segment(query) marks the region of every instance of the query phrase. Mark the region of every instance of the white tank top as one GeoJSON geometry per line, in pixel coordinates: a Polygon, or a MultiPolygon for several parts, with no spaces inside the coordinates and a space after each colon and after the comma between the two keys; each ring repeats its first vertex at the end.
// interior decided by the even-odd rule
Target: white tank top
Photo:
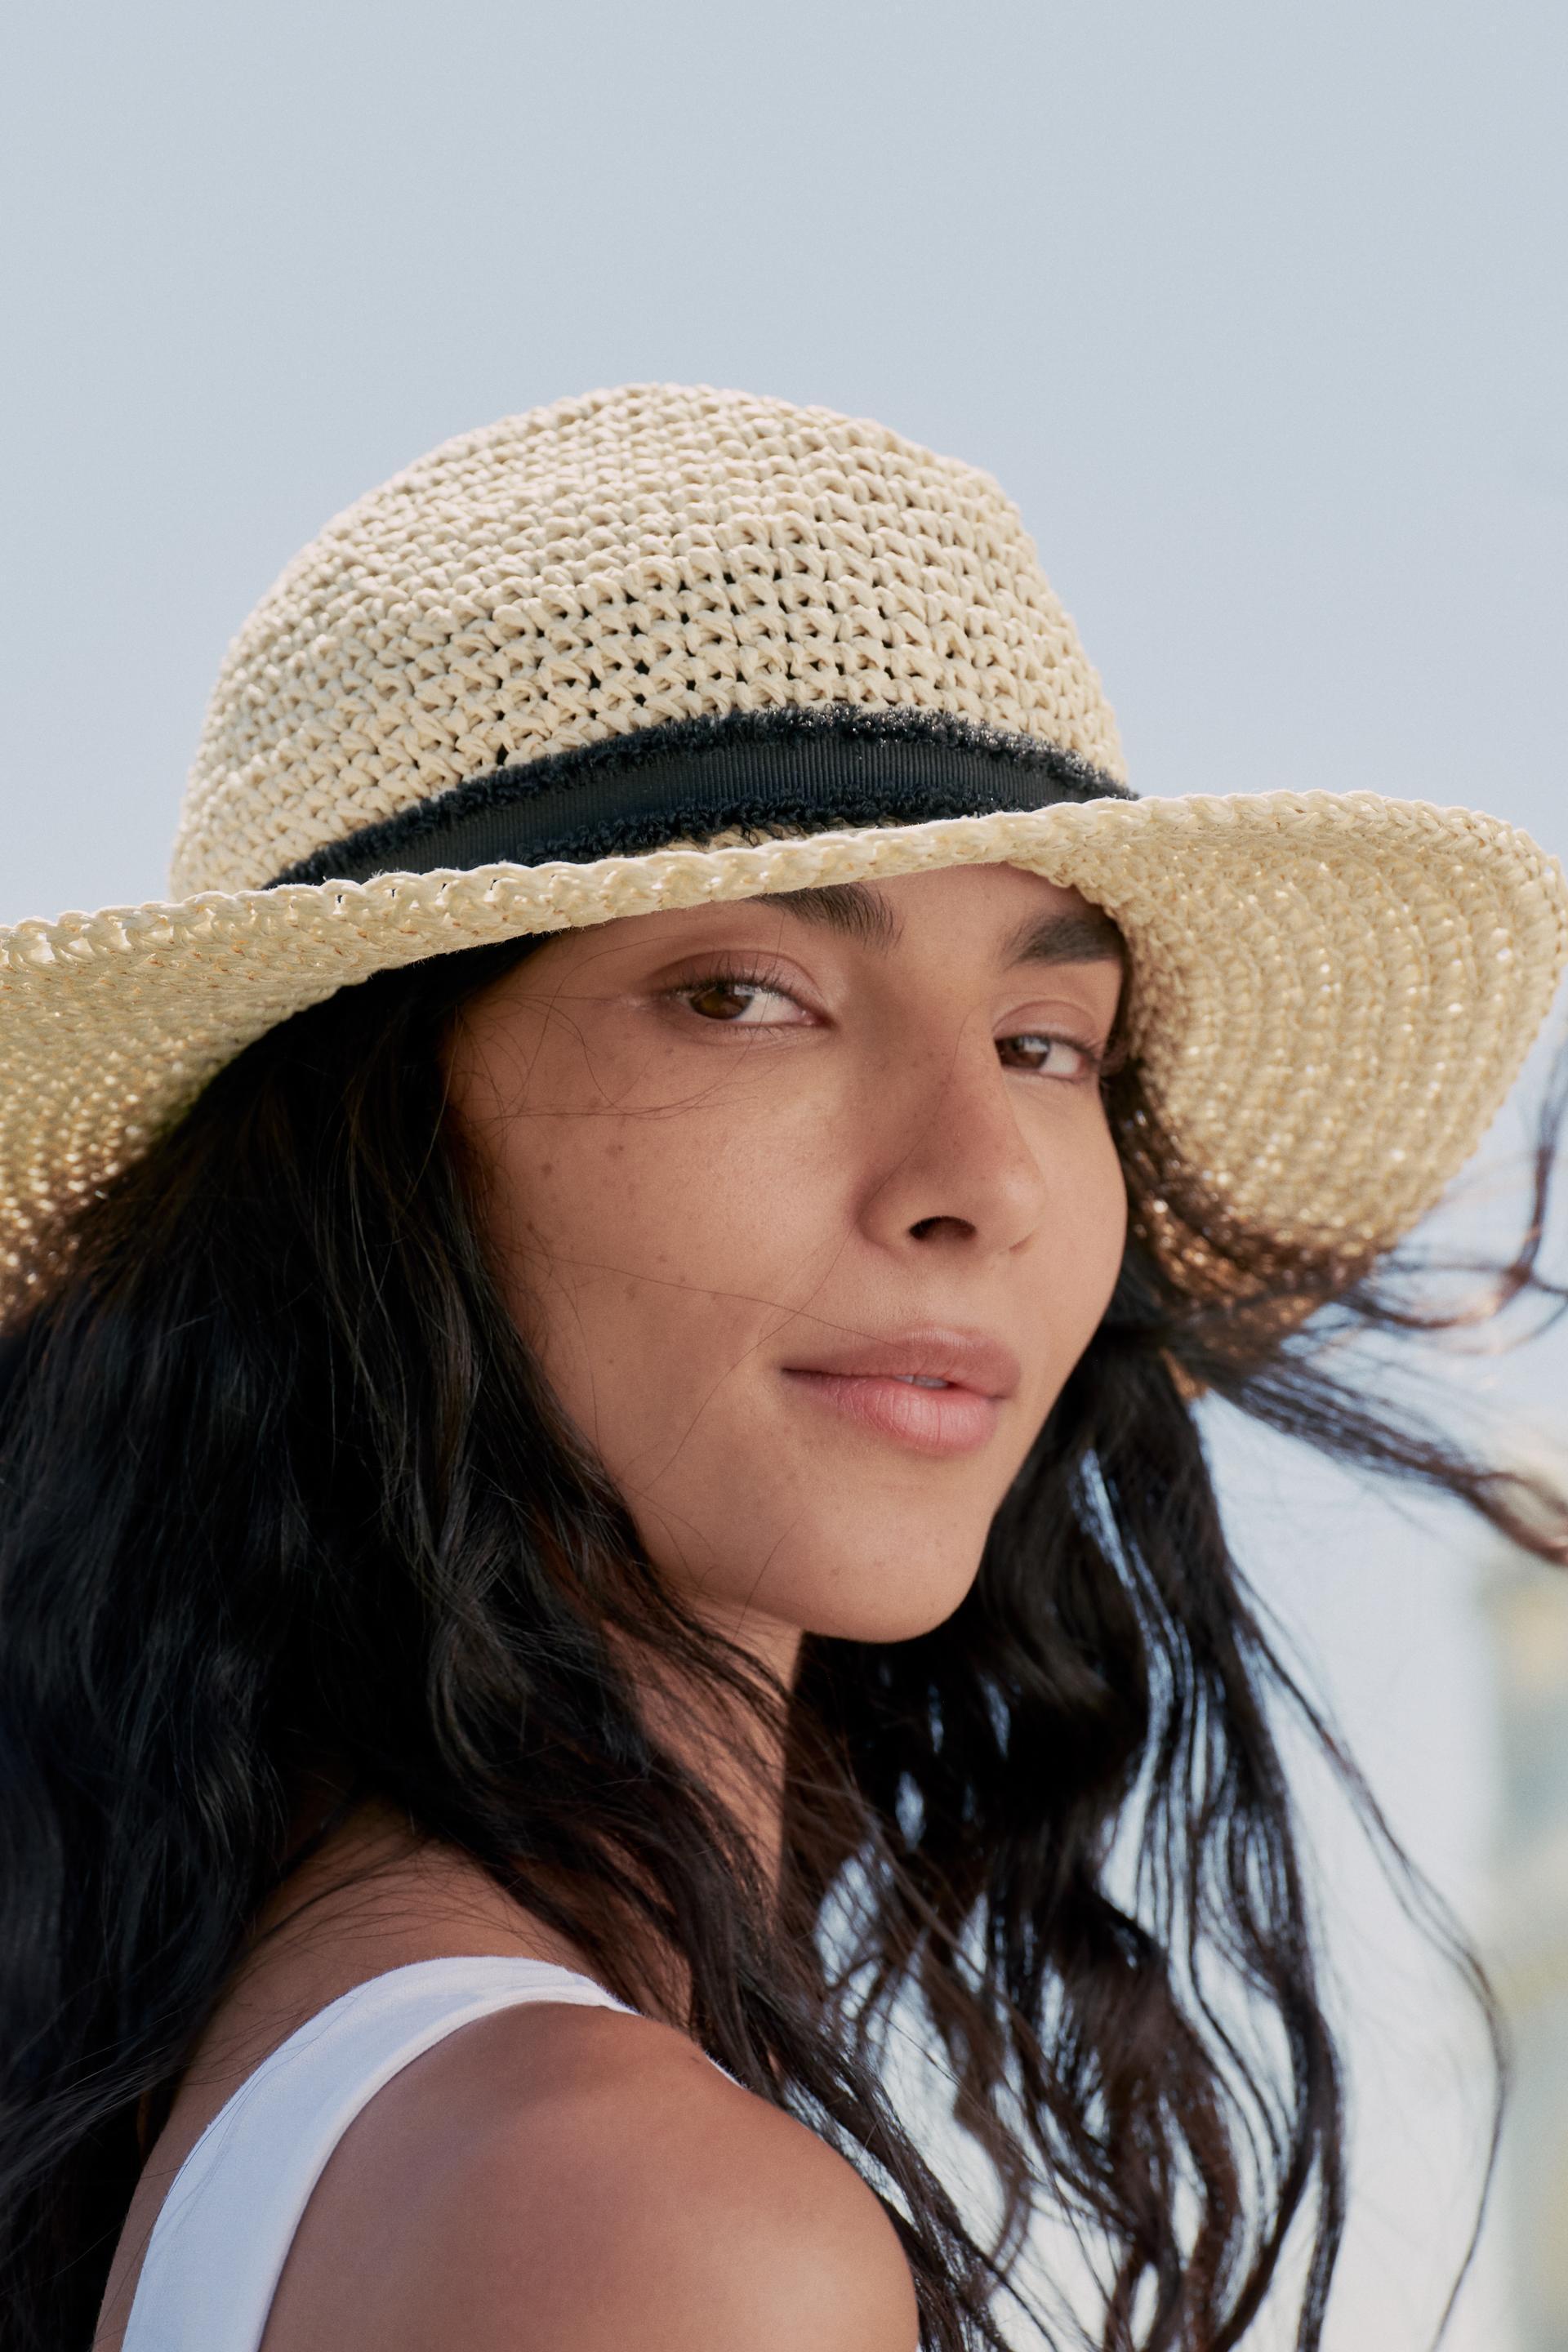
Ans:
{"type": "Polygon", "coordinates": [[[363,1982],[312,2017],[246,2080],[197,2141],[170,2189],[156,2220],[134,2298],[121,2352],[258,2352],[281,2269],[308,2200],[340,2138],[374,2095],[404,2067],[452,2032],[508,2007],[537,2001],[602,2007],[635,2014],[595,1982],[563,1968],[529,1958],[451,1958],[404,1966],[363,1982]]]}

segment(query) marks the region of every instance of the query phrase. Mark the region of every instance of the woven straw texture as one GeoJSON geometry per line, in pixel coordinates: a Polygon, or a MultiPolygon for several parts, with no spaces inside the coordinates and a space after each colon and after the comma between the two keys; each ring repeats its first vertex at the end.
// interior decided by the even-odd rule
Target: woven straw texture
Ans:
{"type": "Polygon", "coordinates": [[[923,709],[1054,742],[1120,780],[1123,768],[1113,716],[1014,509],[989,477],[913,446],[879,425],[771,400],[681,387],[636,386],[536,411],[449,442],[348,510],[286,570],[227,655],[195,765],[171,872],[175,894],[262,887],[320,846],[471,777],[662,722],[790,705],[923,709]]]}
{"type": "MultiPolygon", "coordinates": [[[[1177,1197],[1187,1171],[1249,1233],[1357,1262],[1393,1242],[1432,1204],[1480,1139],[1545,1017],[1568,952],[1568,895],[1560,868],[1525,836],[1492,818],[1358,793],[1065,803],[1040,810],[658,849],[638,856],[265,887],[292,864],[475,775],[674,719],[794,704],[932,710],[1058,744],[1117,779],[1122,768],[1111,714],[1013,510],[987,478],[828,412],[699,390],[639,387],[557,405],[450,443],[333,522],[272,589],[226,660],[191,782],[174,859],[175,903],[25,923],[0,934],[0,1307],[27,1292],[50,1226],[173,1119],[220,1067],[270,1026],[372,972],[468,945],[763,892],[1005,860],[1079,889],[1118,920],[1131,954],[1131,1034],[1177,1197]]],[[[1167,1256],[1198,1296],[1235,1284],[1171,1214],[1167,1256]]],[[[1165,1209],[1157,1163],[1139,1205],[1157,1241],[1165,1209]]]]}

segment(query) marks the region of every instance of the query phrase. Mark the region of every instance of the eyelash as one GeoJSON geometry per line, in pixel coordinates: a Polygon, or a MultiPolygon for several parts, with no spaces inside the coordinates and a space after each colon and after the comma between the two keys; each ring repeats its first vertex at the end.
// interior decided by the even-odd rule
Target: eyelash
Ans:
{"type": "MultiPolygon", "coordinates": [[[[776,973],[740,961],[721,961],[709,970],[676,984],[662,992],[668,1001],[689,1003],[712,988],[752,988],[783,997],[799,1006],[800,999],[782,984],[776,973]]],[[[1102,1081],[1110,1073],[1113,1063],[1110,1052],[1068,1032],[1021,1031],[996,1041],[999,1045],[1022,1038],[1035,1038],[1046,1045],[1065,1045],[1083,1057],[1086,1066],[1078,1077],[1064,1082],[1081,1084],[1102,1081]]],[[[713,1023],[713,1027],[742,1024],[713,1023]]]]}

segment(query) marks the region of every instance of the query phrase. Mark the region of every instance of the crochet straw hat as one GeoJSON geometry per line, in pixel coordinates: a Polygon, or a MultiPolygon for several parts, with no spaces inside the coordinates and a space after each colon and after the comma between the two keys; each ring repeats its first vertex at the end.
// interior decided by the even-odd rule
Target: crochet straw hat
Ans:
{"type": "Polygon", "coordinates": [[[227,653],[195,761],[174,854],[171,902],[26,922],[0,934],[0,1280],[13,1304],[35,1284],[58,1221],[179,1114],[216,1070],[272,1025],[376,971],[495,940],[765,892],[1003,860],[1076,888],[1114,918],[1131,950],[1129,1031],[1151,1117],[1134,1183],[1136,1213],[1193,1293],[1237,1288],[1236,1266],[1185,1234],[1173,1200],[1194,1178],[1242,1234],[1360,1264],[1426,1212],[1479,1140],[1547,1013],[1568,949],[1568,896],[1559,866],[1509,824],[1464,810],[1318,791],[1139,801],[1128,792],[1113,715],[1014,509],[989,478],[863,420],[711,389],[637,385],[563,402],[453,439],[341,515],[280,576],[227,653]]]}

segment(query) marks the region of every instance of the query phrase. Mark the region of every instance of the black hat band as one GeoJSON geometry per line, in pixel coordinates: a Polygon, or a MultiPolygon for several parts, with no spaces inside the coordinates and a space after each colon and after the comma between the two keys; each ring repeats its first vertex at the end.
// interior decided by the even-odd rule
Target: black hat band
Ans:
{"type": "Polygon", "coordinates": [[[445,790],[384,822],[359,830],[279,873],[276,884],[365,881],[376,875],[641,854],[682,839],[700,840],[733,828],[812,832],[838,827],[931,821],[1134,795],[1076,755],[1037,739],[975,726],[943,714],[833,705],[733,713],[658,725],[525,764],[508,765],[445,790]]]}

